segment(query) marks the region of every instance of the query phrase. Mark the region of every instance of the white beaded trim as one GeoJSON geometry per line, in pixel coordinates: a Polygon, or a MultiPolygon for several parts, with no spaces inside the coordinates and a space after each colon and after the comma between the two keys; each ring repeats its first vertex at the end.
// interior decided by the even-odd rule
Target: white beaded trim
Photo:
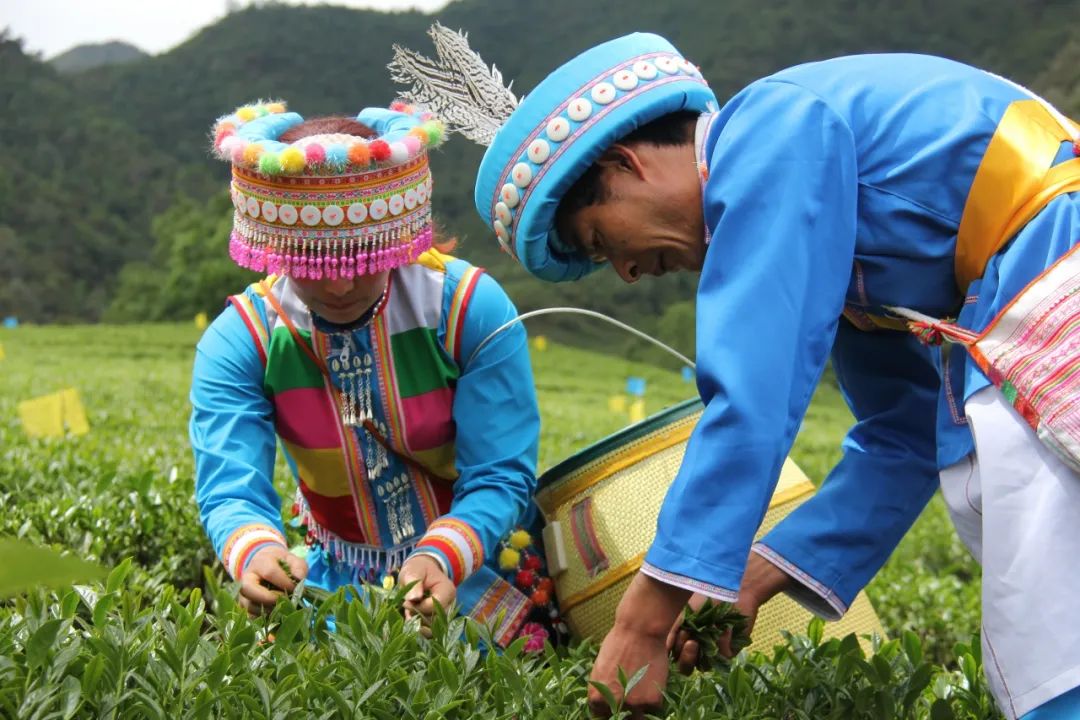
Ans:
{"type": "Polygon", "coordinates": [[[532,165],[540,167],[550,158],[554,150],[552,144],[562,143],[570,137],[573,129],[571,122],[583,124],[599,109],[612,103],[622,95],[636,90],[642,85],[662,77],[683,74],[701,80],[701,74],[692,63],[678,56],[663,55],[649,60],[638,60],[627,66],[620,67],[609,75],[593,83],[586,92],[571,99],[560,114],[550,119],[528,144],[524,153],[513,166],[504,184],[500,187],[492,212],[492,226],[499,241],[505,250],[512,253],[510,241],[515,211],[522,199],[522,191],[526,191],[536,176],[532,165]]]}

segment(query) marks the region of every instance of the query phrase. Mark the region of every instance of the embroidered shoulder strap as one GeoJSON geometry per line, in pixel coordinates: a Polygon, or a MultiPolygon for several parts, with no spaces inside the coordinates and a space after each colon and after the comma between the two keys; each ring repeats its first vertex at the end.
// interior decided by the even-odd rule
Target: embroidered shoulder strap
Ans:
{"type": "Polygon", "coordinates": [[[265,321],[248,292],[230,296],[228,300],[238,312],[254,341],[262,363],[266,367],[269,342],[269,332],[265,321]]]}
{"type": "Polygon", "coordinates": [[[324,375],[328,373],[325,361],[316,354],[311,347],[311,343],[307,341],[302,337],[294,324],[278,300],[273,294],[269,287],[264,280],[262,285],[265,293],[265,297],[279,318],[286,326],[297,344],[320,369],[324,375]]]}
{"type": "Polygon", "coordinates": [[[470,266],[463,274],[456,288],[447,316],[444,343],[446,351],[460,368],[462,363],[460,346],[468,304],[479,280],[484,271],[480,268],[470,266]]]}

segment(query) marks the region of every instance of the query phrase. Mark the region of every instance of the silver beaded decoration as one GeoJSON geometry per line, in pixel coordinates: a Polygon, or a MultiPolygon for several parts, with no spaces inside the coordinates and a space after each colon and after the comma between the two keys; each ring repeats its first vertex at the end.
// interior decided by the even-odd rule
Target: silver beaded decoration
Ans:
{"type": "Polygon", "coordinates": [[[377,486],[377,495],[384,501],[388,526],[391,534],[392,543],[397,545],[416,534],[410,491],[412,484],[407,473],[404,472],[377,486]]]}

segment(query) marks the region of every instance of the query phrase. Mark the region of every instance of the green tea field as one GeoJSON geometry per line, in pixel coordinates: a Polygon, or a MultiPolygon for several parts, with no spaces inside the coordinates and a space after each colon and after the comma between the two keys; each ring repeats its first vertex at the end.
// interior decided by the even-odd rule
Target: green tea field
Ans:
{"type": "MultiPolygon", "coordinates": [[[[54,548],[100,564],[109,572],[97,582],[18,592],[0,599],[0,718],[69,718],[586,718],[586,680],[596,648],[591,642],[529,656],[517,642],[504,653],[484,653],[486,629],[460,619],[443,619],[427,641],[396,611],[397,592],[374,591],[364,602],[336,596],[317,608],[283,598],[271,616],[251,619],[239,607],[199,523],[193,496],[193,464],[186,433],[190,366],[199,331],[188,325],[25,327],[0,332],[0,535],[54,548]],[[44,440],[26,438],[17,409],[19,401],[67,388],[79,390],[91,429],[86,435],[44,440]],[[325,626],[329,614],[337,619],[334,633],[325,626]]],[[[667,701],[668,718],[876,718],[1000,718],[982,679],[978,643],[979,570],[955,537],[939,498],[935,498],[867,591],[889,635],[867,656],[854,639],[824,641],[817,621],[768,654],[742,654],[727,667],[672,680],[667,701]]],[[[647,379],[646,410],[651,414],[696,392],[677,372],[553,344],[533,356],[542,417],[541,470],[627,424],[627,414],[611,410],[608,399],[623,392],[628,375],[647,379]]],[[[839,456],[839,442],[850,420],[832,376],[825,376],[792,454],[816,483],[839,456]]],[[[291,505],[290,478],[279,462],[277,485],[291,505]]],[[[3,562],[18,569],[16,552],[3,562]]]]}

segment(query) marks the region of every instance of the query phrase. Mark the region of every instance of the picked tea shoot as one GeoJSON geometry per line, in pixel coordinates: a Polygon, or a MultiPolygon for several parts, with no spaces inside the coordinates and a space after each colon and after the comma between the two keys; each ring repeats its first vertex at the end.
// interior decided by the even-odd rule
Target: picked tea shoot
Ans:
{"type": "Polygon", "coordinates": [[[695,612],[688,607],[684,609],[682,627],[699,645],[699,664],[705,667],[728,663],[729,659],[720,652],[720,642],[727,632],[731,631],[730,646],[733,657],[750,644],[750,637],[748,633],[748,618],[736,609],[733,604],[725,602],[708,602],[695,612]]]}
{"type": "MultiPolygon", "coordinates": [[[[302,598],[316,604],[323,602],[333,594],[320,588],[314,587],[305,583],[303,586],[302,598]]],[[[277,562],[279,566],[285,573],[289,579],[298,585],[303,582],[293,574],[290,567],[284,558],[278,558],[277,562]]],[[[278,587],[268,581],[264,580],[260,584],[264,587],[270,590],[284,593],[283,589],[278,587]]]]}

